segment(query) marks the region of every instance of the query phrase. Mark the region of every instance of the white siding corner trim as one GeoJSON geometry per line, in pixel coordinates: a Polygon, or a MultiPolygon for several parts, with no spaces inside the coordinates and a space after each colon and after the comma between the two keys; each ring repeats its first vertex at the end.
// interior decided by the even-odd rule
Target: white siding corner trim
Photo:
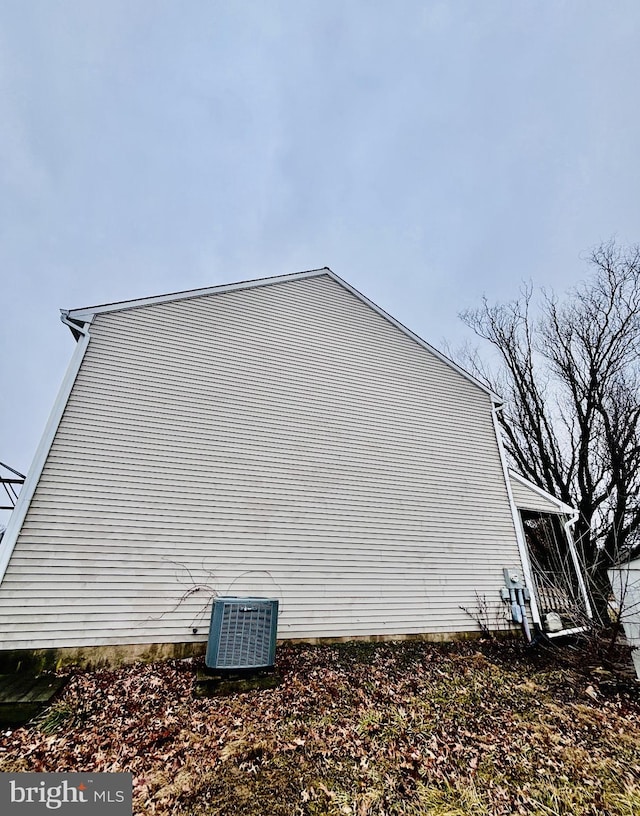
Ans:
{"type": "Polygon", "coordinates": [[[541,619],[535,592],[535,586],[524,533],[520,516],[514,497],[510,475],[506,460],[506,456],[497,414],[499,407],[494,405],[492,409],[492,414],[495,433],[504,475],[505,484],[509,500],[513,522],[516,534],[517,543],[526,584],[530,592],[530,605],[532,618],[535,624],[541,625],[541,619]]]}
{"type": "Polygon", "coordinates": [[[84,332],[79,326],[75,329],[82,332],[67,369],[37,449],[15,507],[10,516],[8,524],[0,546],[0,584],[2,583],[18,537],[42,472],[82,362],[90,339],[89,333],[85,326],[84,332]]]}

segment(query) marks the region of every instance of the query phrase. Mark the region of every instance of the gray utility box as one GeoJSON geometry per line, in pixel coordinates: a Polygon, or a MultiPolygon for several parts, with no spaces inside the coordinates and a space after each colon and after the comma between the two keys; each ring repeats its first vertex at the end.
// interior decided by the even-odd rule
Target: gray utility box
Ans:
{"type": "Polygon", "coordinates": [[[269,668],[274,665],[277,633],[278,600],[248,597],[229,597],[215,598],[212,608],[211,623],[205,661],[208,668],[228,670],[269,668]]]}

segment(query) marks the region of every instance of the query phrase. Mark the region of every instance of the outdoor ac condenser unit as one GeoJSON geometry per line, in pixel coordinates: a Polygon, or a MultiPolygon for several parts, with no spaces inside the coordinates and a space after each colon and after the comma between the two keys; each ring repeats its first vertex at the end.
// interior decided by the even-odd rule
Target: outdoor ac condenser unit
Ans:
{"type": "Polygon", "coordinates": [[[266,668],[274,665],[277,629],[278,600],[258,598],[220,597],[215,599],[212,608],[211,623],[205,661],[207,667],[226,670],[266,668]]]}

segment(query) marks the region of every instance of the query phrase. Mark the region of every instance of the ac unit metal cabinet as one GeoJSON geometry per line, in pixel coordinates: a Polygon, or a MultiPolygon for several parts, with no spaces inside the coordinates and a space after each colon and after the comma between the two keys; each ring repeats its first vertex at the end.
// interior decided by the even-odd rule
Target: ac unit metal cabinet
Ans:
{"type": "Polygon", "coordinates": [[[207,667],[217,669],[246,669],[271,667],[275,662],[275,654],[277,630],[278,600],[259,598],[220,597],[215,599],[212,608],[211,623],[205,661],[207,667]]]}

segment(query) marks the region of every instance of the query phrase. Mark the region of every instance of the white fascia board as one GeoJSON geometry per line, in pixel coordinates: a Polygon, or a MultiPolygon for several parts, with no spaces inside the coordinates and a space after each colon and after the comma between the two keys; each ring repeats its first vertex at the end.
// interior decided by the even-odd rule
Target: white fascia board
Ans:
{"type": "Polygon", "coordinates": [[[519,512],[515,502],[511,486],[505,451],[497,415],[498,408],[494,405],[492,412],[492,417],[495,435],[502,467],[503,475],[519,552],[526,585],[529,589],[531,613],[534,623],[541,627],[541,619],[536,596],[535,585],[524,532],[519,512]]]}
{"type": "Polygon", "coordinates": [[[74,384],[90,339],[88,332],[84,328],[77,343],[40,441],[15,507],[11,513],[5,533],[0,544],[0,585],[3,580],[30,504],[34,494],[74,384]]]}
{"type": "Polygon", "coordinates": [[[327,267],[285,275],[246,281],[187,291],[77,309],[64,310],[63,315],[70,320],[85,323],[91,323],[96,314],[119,311],[192,298],[301,280],[324,275],[328,276],[433,355],[490,396],[493,403],[502,405],[502,399],[483,383],[431,345],[425,341],[337,275],[327,267]]]}
{"type": "Polygon", "coordinates": [[[325,275],[334,275],[327,267],[319,269],[296,273],[215,286],[143,298],[69,310],[63,312],[70,320],[90,323],[95,315],[103,313],[120,311],[169,302],[185,300],[210,295],[245,289],[254,288],[325,275]]]}
{"type": "Polygon", "coordinates": [[[509,473],[510,477],[521,484],[557,506],[558,508],[556,512],[563,515],[575,515],[576,509],[554,496],[510,468],[509,473]]]}

